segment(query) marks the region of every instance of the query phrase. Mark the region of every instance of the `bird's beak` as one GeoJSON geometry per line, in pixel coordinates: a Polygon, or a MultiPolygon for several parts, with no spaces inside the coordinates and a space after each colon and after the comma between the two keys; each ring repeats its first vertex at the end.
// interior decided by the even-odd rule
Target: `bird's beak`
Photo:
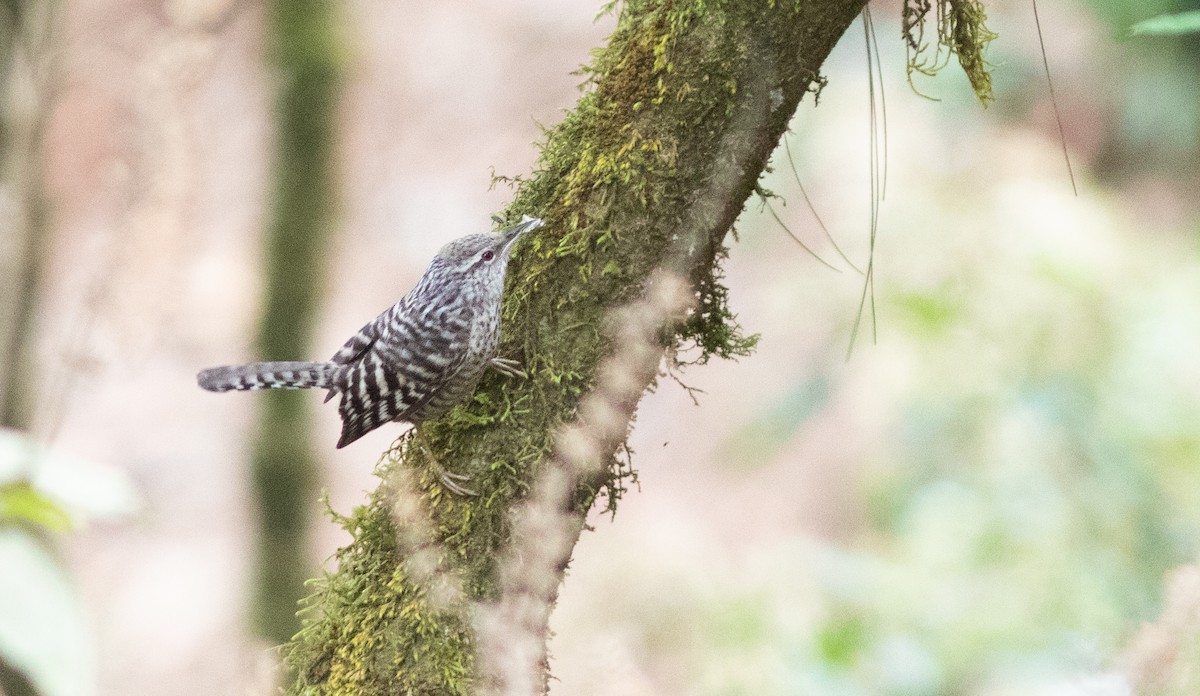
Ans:
{"type": "Polygon", "coordinates": [[[501,230],[500,233],[504,239],[503,248],[508,248],[524,233],[540,228],[544,224],[541,219],[532,217],[526,215],[514,226],[501,230]]]}

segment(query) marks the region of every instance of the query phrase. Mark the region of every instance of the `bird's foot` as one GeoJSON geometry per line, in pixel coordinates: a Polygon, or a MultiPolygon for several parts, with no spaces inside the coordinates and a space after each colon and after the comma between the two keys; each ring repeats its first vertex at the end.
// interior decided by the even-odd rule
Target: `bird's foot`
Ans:
{"type": "Polygon", "coordinates": [[[491,367],[505,376],[525,379],[529,376],[521,367],[521,363],[516,360],[498,357],[493,357],[490,362],[491,367]]]}
{"type": "Polygon", "coordinates": [[[471,475],[451,472],[444,468],[434,453],[423,433],[418,428],[415,432],[421,448],[425,451],[438,475],[438,479],[444,488],[457,495],[464,497],[472,497],[478,495],[476,491],[466,486],[462,482],[471,481],[471,475]]]}
{"type": "Polygon", "coordinates": [[[479,495],[476,491],[460,483],[470,481],[472,477],[470,475],[454,473],[445,469],[438,464],[437,468],[439,471],[439,480],[444,488],[462,497],[473,497],[479,495]]]}

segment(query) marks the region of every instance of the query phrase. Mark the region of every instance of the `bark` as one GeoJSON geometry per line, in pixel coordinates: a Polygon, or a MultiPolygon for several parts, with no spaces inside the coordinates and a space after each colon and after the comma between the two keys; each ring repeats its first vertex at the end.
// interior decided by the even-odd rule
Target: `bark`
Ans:
{"type": "MultiPolygon", "coordinates": [[[[519,182],[508,216],[537,215],[548,224],[518,246],[508,275],[502,355],[522,361],[531,378],[520,382],[489,374],[469,402],[421,428],[438,461],[448,470],[471,474],[476,497],[453,497],[440,488],[429,453],[403,437],[379,468],[382,483],[365,506],[338,520],[355,536],[309,599],[304,630],[286,648],[298,676],[291,693],[458,694],[498,690],[517,691],[477,650],[482,630],[494,638],[498,628],[479,622],[521,592],[545,608],[532,623],[513,630],[536,635],[543,645],[535,659],[543,664],[533,690],[545,689],[544,626],[569,553],[588,511],[600,497],[613,508],[629,470],[616,455],[620,438],[594,437],[584,443],[603,466],[575,470],[561,514],[563,548],[549,551],[550,575],[534,591],[504,571],[504,562],[539,544],[512,512],[547,480],[546,470],[564,459],[557,435],[587,410],[576,430],[599,418],[580,401],[595,385],[602,360],[626,349],[611,327],[610,313],[641,298],[652,275],[662,268],[689,278],[695,297],[689,318],[657,332],[653,365],[664,347],[694,344],[704,356],[737,353],[747,347],[724,303],[719,271],[724,241],[802,97],[820,86],[819,69],[832,47],[861,11],[864,0],[630,0],[621,5],[618,27],[590,69],[591,86],[565,120],[547,134],[537,170],[519,182]]],[[[654,379],[654,370],[633,369],[623,390],[638,394],[654,379]]],[[[626,419],[631,408],[612,411],[626,419]]]]}

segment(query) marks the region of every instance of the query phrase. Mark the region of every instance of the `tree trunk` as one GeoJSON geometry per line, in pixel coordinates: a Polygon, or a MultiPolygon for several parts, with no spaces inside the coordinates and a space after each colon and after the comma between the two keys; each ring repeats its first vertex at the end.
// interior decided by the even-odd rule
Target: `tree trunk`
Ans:
{"type": "Polygon", "coordinates": [[[541,647],[531,658],[540,670],[531,683],[534,691],[544,690],[548,673],[544,657],[545,622],[570,551],[588,510],[600,495],[614,507],[630,470],[615,457],[628,422],[606,423],[580,400],[596,385],[599,367],[607,356],[631,350],[612,330],[611,311],[641,298],[652,275],[664,268],[690,280],[696,305],[686,321],[649,333],[655,347],[649,362],[613,378],[633,400],[617,398],[604,418],[626,418],[651,379],[663,348],[694,343],[705,357],[741,352],[747,348],[725,306],[718,265],[725,236],[748,198],[803,95],[820,86],[819,66],[864,6],[864,0],[626,0],[616,30],[589,70],[591,85],[572,112],[546,136],[537,171],[521,181],[509,214],[544,217],[547,226],[518,244],[509,272],[502,355],[522,361],[531,378],[522,382],[490,373],[470,401],[421,429],[437,460],[447,470],[470,475],[477,497],[457,498],[440,489],[431,456],[411,438],[403,439],[380,468],[382,483],[365,506],[340,521],[355,537],[338,555],[339,567],[320,582],[308,603],[306,627],[288,646],[288,658],[299,674],[291,693],[454,694],[499,690],[521,693],[489,653],[505,614],[494,610],[524,596],[538,610],[524,613],[515,633],[535,635],[541,647]],[[512,512],[544,489],[556,467],[570,493],[561,500],[559,545],[534,537],[512,512]],[[529,552],[545,552],[549,576],[531,585],[505,569],[529,563],[529,552]],[[602,466],[571,469],[562,463],[579,443],[602,466]],[[558,434],[579,418],[576,428],[604,430],[604,434],[561,441],[558,434]]]}

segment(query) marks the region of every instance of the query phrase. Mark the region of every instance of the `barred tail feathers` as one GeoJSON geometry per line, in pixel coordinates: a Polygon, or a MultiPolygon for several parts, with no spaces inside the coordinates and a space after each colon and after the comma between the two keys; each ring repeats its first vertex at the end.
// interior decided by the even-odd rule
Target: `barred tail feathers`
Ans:
{"type": "Polygon", "coordinates": [[[309,388],[334,389],[337,374],[345,367],[331,362],[284,361],[280,362],[264,362],[241,365],[215,367],[203,370],[197,374],[197,381],[200,387],[206,390],[216,392],[268,389],[304,389],[309,388]]]}

